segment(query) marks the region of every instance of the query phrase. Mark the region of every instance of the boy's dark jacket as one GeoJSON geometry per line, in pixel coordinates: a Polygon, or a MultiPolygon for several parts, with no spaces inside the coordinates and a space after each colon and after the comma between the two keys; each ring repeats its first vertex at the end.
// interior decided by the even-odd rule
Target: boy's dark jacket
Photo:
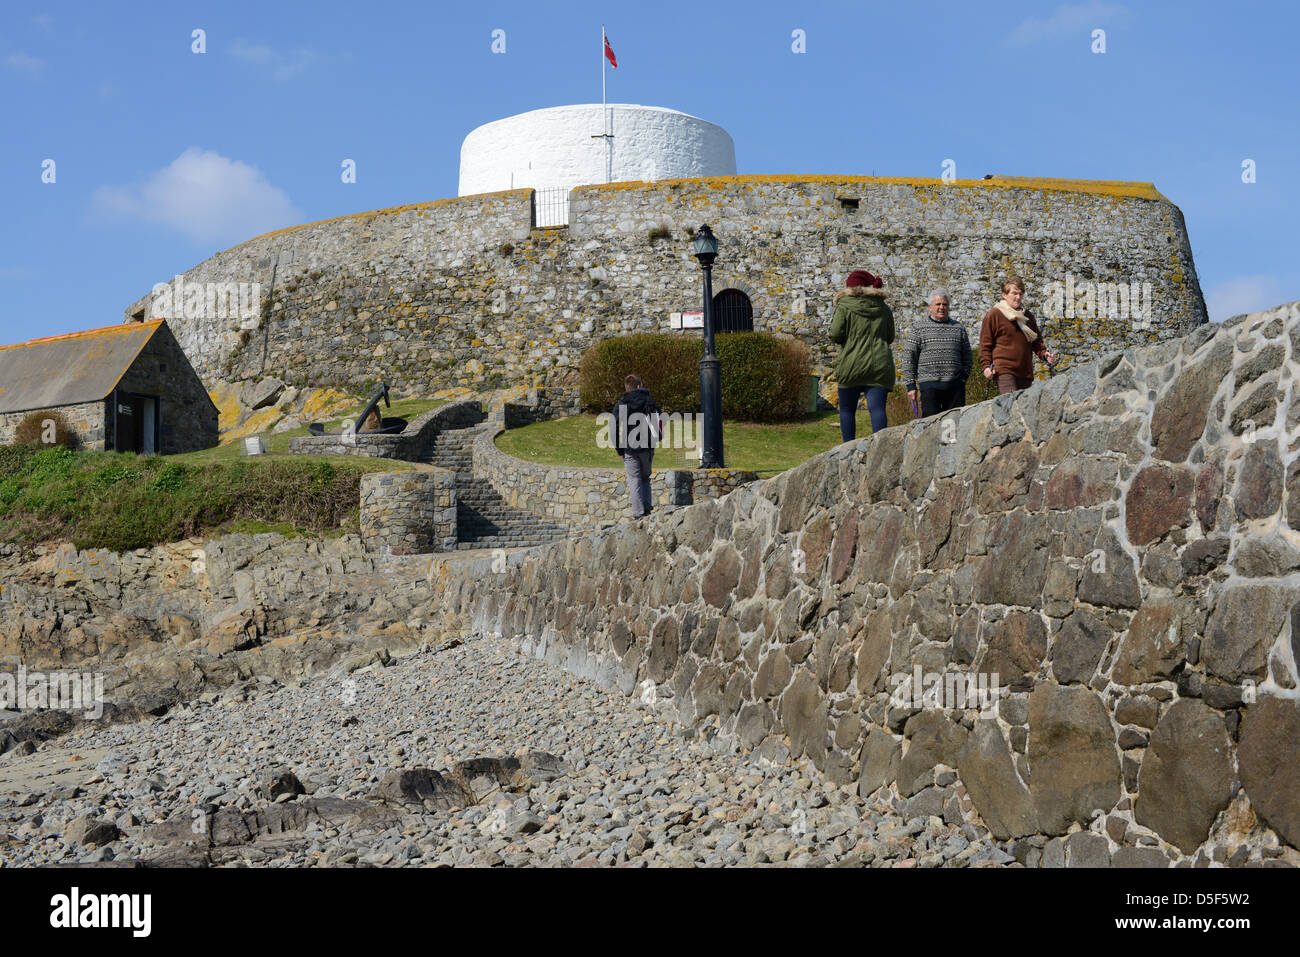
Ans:
{"type": "Polygon", "coordinates": [[[653,428],[649,425],[638,428],[641,415],[658,415],[660,410],[647,389],[643,387],[626,392],[618,401],[613,410],[613,419],[610,429],[616,450],[621,457],[629,451],[642,451],[653,448],[662,437],[662,423],[657,420],[653,423],[653,428]],[[651,444],[643,447],[634,440],[639,438],[638,433],[651,436],[651,444]],[[620,407],[626,407],[624,418],[620,418],[620,407]],[[621,423],[625,423],[626,435],[622,432],[621,423]]]}

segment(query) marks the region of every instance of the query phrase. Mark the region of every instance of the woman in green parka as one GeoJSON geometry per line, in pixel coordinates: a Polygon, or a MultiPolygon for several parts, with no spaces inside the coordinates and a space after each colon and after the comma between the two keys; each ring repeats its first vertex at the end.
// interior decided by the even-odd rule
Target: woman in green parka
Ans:
{"type": "Polygon", "coordinates": [[[882,280],[866,271],[856,270],[847,277],[846,288],[837,292],[829,338],[841,348],[834,365],[838,388],[839,410],[842,441],[851,441],[856,437],[855,419],[859,399],[865,392],[873,433],[886,428],[885,400],[897,380],[891,345],[895,336],[893,315],[885,300],[882,280]]]}

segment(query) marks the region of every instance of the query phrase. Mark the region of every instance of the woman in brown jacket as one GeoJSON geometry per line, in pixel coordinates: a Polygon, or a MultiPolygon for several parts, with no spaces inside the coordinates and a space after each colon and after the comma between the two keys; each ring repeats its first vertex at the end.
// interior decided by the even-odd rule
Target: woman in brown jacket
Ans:
{"type": "Polygon", "coordinates": [[[984,377],[997,380],[1000,395],[1027,388],[1032,384],[1033,368],[1032,358],[1035,354],[1051,366],[1057,358],[1045,345],[1033,315],[1020,309],[1025,289],[1023,281],[1014,275],[1005,280],[1001,289],[1003,298],[983,318],[980,336],[980,355],[984,377]]]}

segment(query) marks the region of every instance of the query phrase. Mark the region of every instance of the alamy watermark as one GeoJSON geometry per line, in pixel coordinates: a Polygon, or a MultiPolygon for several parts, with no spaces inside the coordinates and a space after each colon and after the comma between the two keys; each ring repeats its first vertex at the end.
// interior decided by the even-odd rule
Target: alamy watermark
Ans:
{"type": "Polygon", "coordinates": [[[39,710],[52,709],[82,712],[87,719],[96,720],[102,716],[104,700],[103,694],[104,678],[103,673],[55,672],[30,672],[20,664],[16,673],[0,672],[0,708],[21,710],[39,710]]]}
{"type": "Polygon", "coordinates": [[[172,282],[154,284],[151,295],[149,318],[206,319],[241,319],[247,324],[259,316],[262,308],[262,291],[260,282],[185,282],[183,276],[177,275],[172,282]]]}
{"type": "Polygon", "coordinates": [[[936,672],[925,672],[918,663],[911,673],[901,673],[891,676],[891,705],[900,708],[955,710],[979,709],[981,717],[993,717],[1001,691],[998,673],[936,672]]]}
{"type": "Polygon", "coordinates": [[[1091,280],[1077,280],[1073,274],[1067,273],[1064,281],[1054,280],[1044,286],[1042,301],[1042,314],[1051,319],[1100,318],[1131,321],[1136,329],[1150,329],[1153,316],[1153,295],[1151,282],[1099,282],[1091,280]]]}
{"type": "Polygon", "coordinates": [[[630,448],[635,449],[668,448],[695,450],[702,446],[703,413],[660,413],[628,412],[626,406],[619,405],[617,418],[613,413],[604,413],[597,417],[598,427],[596,442],[599,448],[630,448]]]}

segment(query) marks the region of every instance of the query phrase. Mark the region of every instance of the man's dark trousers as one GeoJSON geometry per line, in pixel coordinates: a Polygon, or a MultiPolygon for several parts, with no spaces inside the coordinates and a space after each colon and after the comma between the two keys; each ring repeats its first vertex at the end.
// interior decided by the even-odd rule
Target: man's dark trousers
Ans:
{"type": "Polygon", "coordinates": [[[921,401],[921,413],[924,418],[964,406],[965,392],[965,381],[957,381],[952,383],[930,382],[918,383],[921,401]]]}

